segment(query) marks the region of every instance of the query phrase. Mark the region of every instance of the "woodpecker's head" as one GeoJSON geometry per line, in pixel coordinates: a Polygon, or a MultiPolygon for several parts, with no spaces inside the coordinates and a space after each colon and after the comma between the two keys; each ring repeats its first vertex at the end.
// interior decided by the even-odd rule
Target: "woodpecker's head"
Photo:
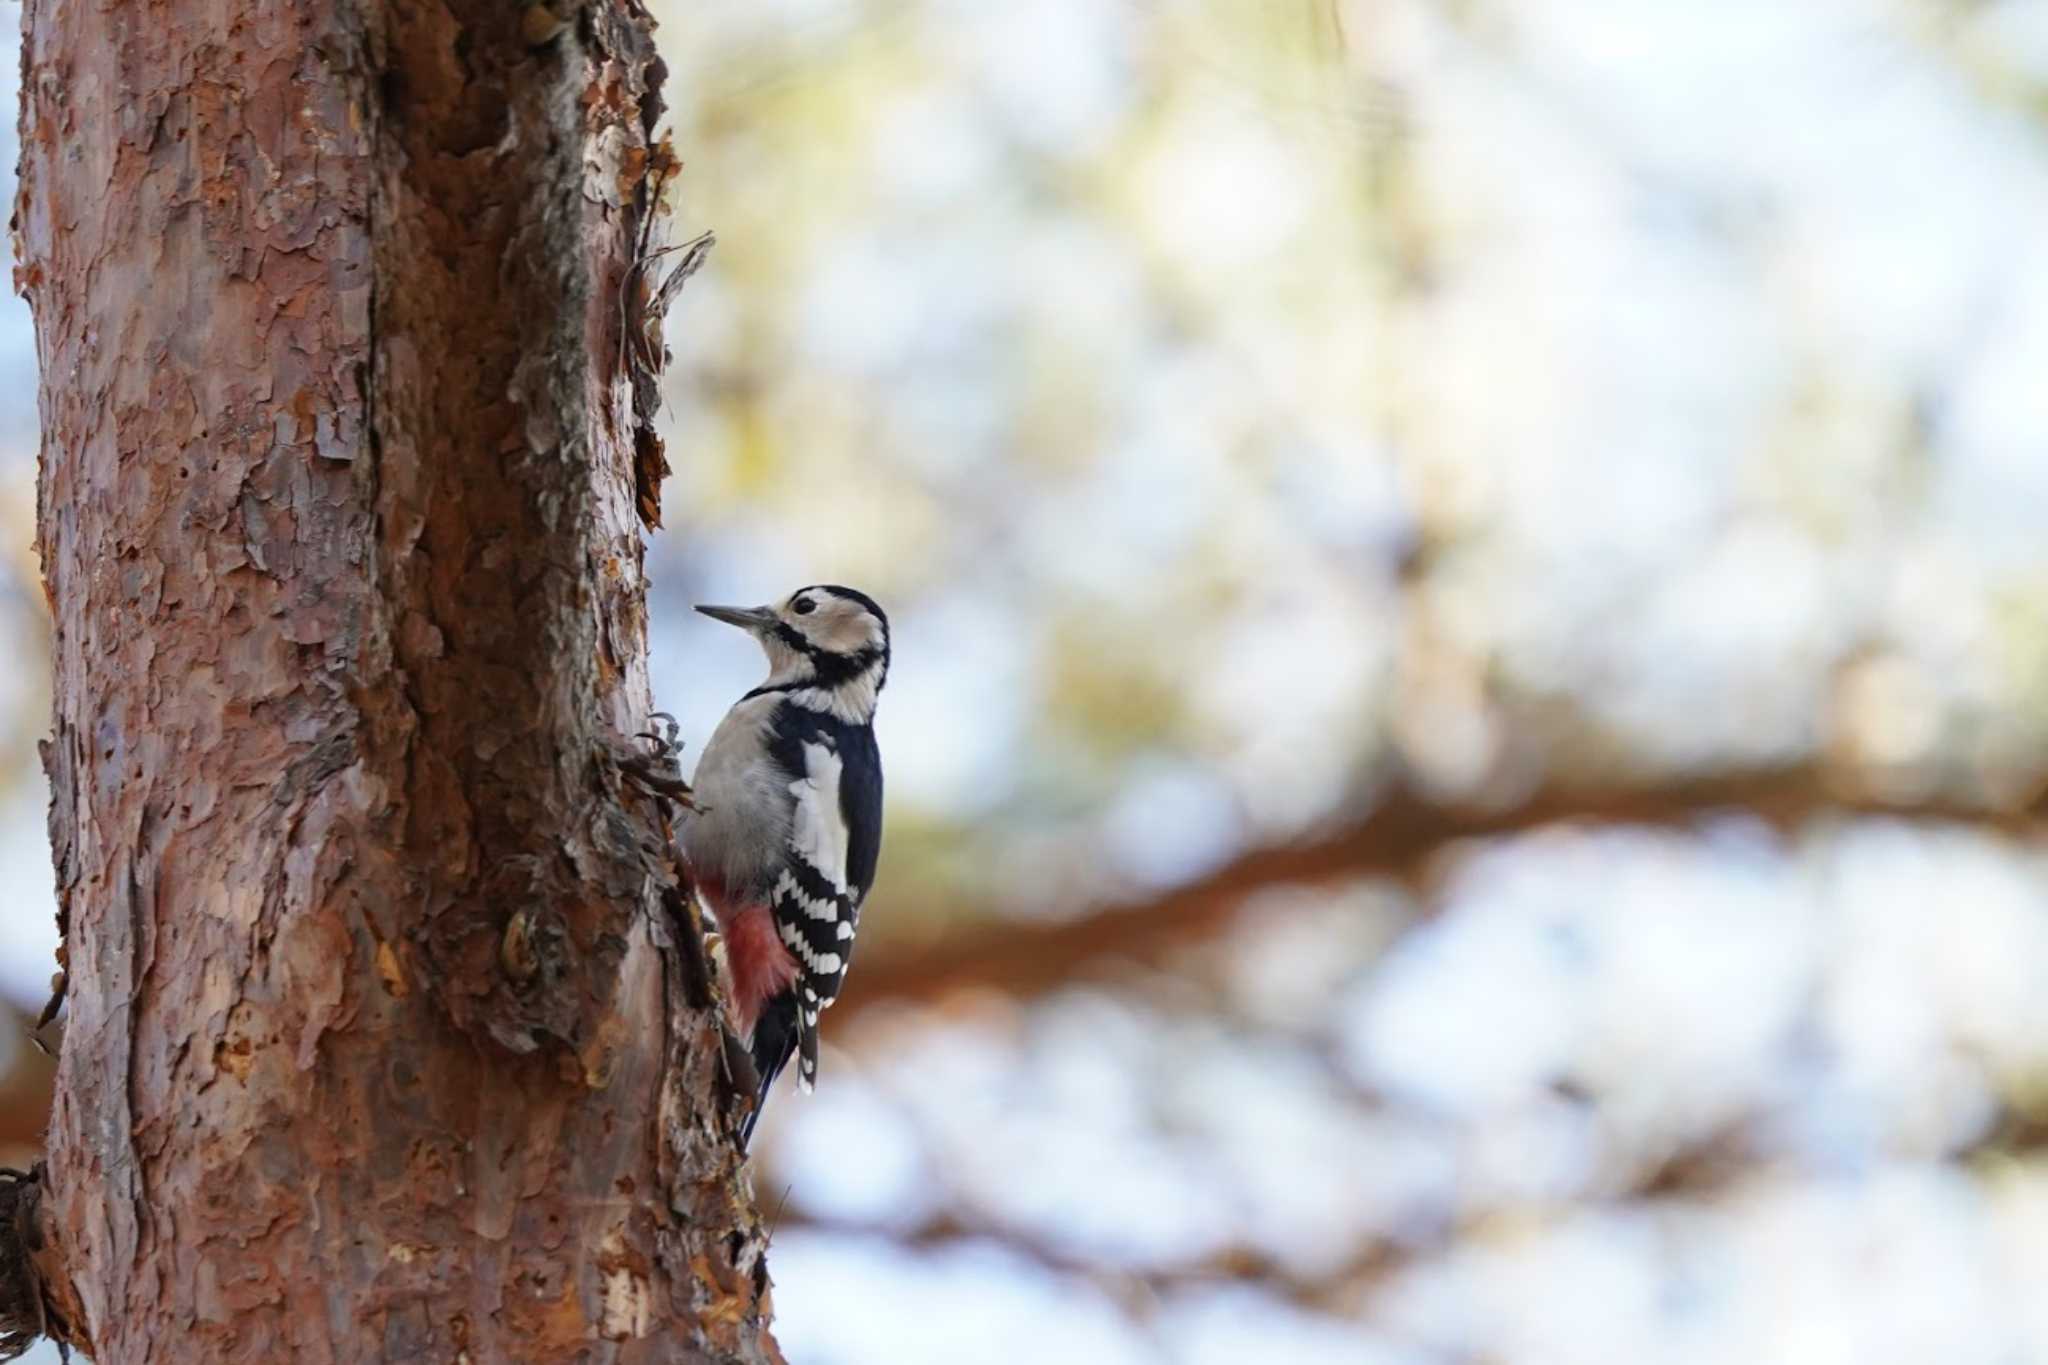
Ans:
{"type": "Polygon", "coordinates": [[[698,612],[749,631],[761,644],[770,662],[769,688],[791,692],[792,699],[858,723],[870,719],[887,675],[890,648],[888,619],[880,606],[862,592],[835,584],[804,587],[777,604],[749,609],[699,605],[698,612]]]}

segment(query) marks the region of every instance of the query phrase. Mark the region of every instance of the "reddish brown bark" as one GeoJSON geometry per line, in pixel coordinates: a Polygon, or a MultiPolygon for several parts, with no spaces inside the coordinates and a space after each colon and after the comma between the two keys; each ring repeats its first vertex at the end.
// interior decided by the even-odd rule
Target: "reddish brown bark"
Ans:
{"type": "Polygon", "coordinates": [[[630,267],[646,209],[659,76],[646,17],[631,0],[557,0],[559,11],[489,0],[27,1],[18,274],[37,319],[44,425],[39,538],[56,639],[51,828],[70,971],[70,1009],[31,1248],[57,1332],[108,1365],[147,1361],[770,1360],[760,1233],[737,1167],[713,1002],[652,803],[622,783],[615,755],[649,709],[638,501],[659,458],[639,429],[623,305],[645,306],[630,267]]]}

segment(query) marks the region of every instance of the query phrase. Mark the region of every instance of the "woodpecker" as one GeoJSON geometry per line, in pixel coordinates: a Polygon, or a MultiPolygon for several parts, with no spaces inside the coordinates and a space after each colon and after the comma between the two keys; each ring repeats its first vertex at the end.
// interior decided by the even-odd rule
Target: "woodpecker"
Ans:
{"type": "Polygon", "coordinates": [[[697,806],[683,832],[683,850],[696,885],[720,926],[733,988],[734,1019],[761,1077],[761,1091],[741,1135],[746,1143],[773,1080],[795,1054],[801,1090],[812,1090],[817,1072],[819,1018],[839,994],[849,962],[861,907],[874,879],[881,840],[883,777],[872,721],[890,661],[889,625],[882,608],[864,593],[834,584],[802,588],[776,605],[748,608],[699,605],[696,611],[752,633],[767,655],[770,676],[729,709],[700,756],[692,786],[697,806]]]}

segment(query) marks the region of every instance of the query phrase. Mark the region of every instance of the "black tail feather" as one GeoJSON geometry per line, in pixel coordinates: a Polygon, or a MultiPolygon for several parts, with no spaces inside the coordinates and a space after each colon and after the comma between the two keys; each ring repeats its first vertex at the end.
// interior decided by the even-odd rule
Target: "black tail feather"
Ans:
{"type": "Polygon", "coordinates": [[[765,1005],[755,1027],[751,1048],[751,1056],[760,1079],[760,1088],[753,1108],[742,1123],[740,1149],[744,1152],[750,1144],[752,1134],[776,1078],[787,1065],[797,1049],[799,1026],[796,998],[793,991],[785,991],[765,1005]]]}

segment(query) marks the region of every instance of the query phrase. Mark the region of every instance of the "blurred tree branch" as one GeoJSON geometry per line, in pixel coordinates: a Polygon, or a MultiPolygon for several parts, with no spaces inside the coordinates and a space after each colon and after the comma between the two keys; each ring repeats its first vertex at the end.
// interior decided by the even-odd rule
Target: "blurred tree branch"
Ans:
{"type": "Polygon", "coordinates": [[[1828,817],[1881,817],[1964,824],[2016,837],[2035,830],[2044,798],[2035,792],[2022,804],[2003,806],[1941,794],[1901,800],[1879,795],[1847,770],[1804,764],[1607,787],[1563,780],[1537,789],[1522,801],[1495,807],[1445,805],[1398,787],[1366,814],[1301,841],[1251,850],[1215,871],[1156,897],[1104,907],[1091,914],[1052,922],[988,919],[924,945],[906,946],[864,962],[852,975],[840,1009],[852,1013],[888,1001],[933,1000],[953,991],[978,987],[1031,996],[1072,980],[1092,962],[1120,959],[1151,962],[1170,949],[1222,931],[1248,896],[1263,889],[1380,876],[1427,883],[1459,844],[1563,825],[1686,827],[1713,815],[1747,816],[1783,833],[1828,817]]]}
{"type": "MultiPolygon", "coordinates": [[[[1362,1311],[1368,1296],[1395,1276],[1486,1235],[1486,1228],[1504,1217],[1514,1227],[1574,1205],[1537,1205],[1446,1211],[1442,1218],[1420,1220],[1402,1236],[1378,1230],[1360,1237],[1339,1261],[1310,1273],[1267,1248],[1234,1241],[1176,1263],[1141,1265],[1110,1263],[1048,1242],[1037,1232],[956,1207],[940,1207],[919,1222],[900,1225],[818,1217],[788,1209],[777,1220],[776,1231],[798,1230],[825,1236],[879,1240],[906,1251],[930,1253],[976,1245],[998,1247],[1053,1275],[1088,1280],[1135,1311],[1176,1290],[1227,1283],[1250,1285],[1304,1310],[1352,1317],[1362,1311]]],[[[1748,1120],[1738,1119],[1716,1127],[1633,1170],[1627,1180],[1603,1197],[1617,1203],[1699,1207],[1713,1204],[1744,1181],[1770,1169],[1748,1137],[1748,1120]]]]}
{"type": "Polygon", "coordinates": [[[1178,1289],[1223,1283],[1255,1284],[1276,1297],[1313,1312],[1349,1313],[1357,1297],[1390,1273],[1441,1247],[1433,1238],[1427,1247],[1409,1247],[1381,1237],[1365,1240],[1338,1266],[1311,1276],[1285,1266],[1267,1250],[1246,1244],[1229,1244],[1174,1266],[1134,1266],[1103,1263],[1055,1246],[1020,1229],[953,1212],[941,1212],[908,1227],[814,1218],[791,1210],[778,1219],[777,1232],[795,1230],[828,1236],[874,1239],[908,1251],[929,1252],[977,1244],[1002,1248],[1053,1275],[1086,1279],[1134,1309],[1178,1289]]]}
{"type": "MultiPolygon", "coordinates": [[[[777,1221],[777,1233],[793,1230],[827,1237],[878,1240],[908,1252],[933,1253],[977,1246],[997,1247],[1052,1275],[1089,1281],[1138,1315],[1172,1292],[1226,1283],[1251,1286],[1304,1310],[1348,1317],[1364,1312],[1368,1297],[1399,1274],[1434,1261],[1458,1247],[1487,1240],[1489,1228],[1526,1229],[1531,1215],[1539,1222],[1584,1207],[1584,1198],[1557,1204],[1470,1210],[1418,1228],[1409,1236],[1374,1234],[1360,1238],[1340,1262],[1311,1274],[1289,1265],[1267,1248],[1233,1242],[1175,1264],[1131,1265],[1103,1261],[1050,1243],[1034,1231],[955,1209],[940,1209],[907,1226],[818,1217],[787,1209],[777,1221]]],[[[1627,1180],[1596,1197],[1611,1205],[1703,1210],[1715,1207],[1747,1184],[1785,1173],[1750,1140],[1755,1114],[1718,1124],[1633,1170],[1627,1180]]],[[[2008,1107],[1982,1136],[1948,1158],[1966,1167],[1987,1161],[2037,1163],[2048,1145],[2048,1119],[2008,1107]]]]}

